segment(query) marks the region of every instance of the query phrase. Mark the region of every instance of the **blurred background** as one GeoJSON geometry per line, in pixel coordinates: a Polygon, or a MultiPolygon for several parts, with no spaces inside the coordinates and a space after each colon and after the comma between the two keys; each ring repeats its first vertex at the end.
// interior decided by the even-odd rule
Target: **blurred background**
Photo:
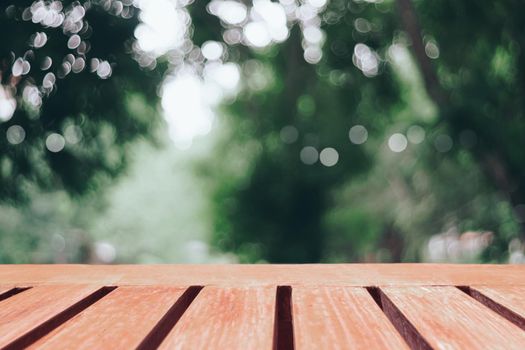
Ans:
{"type": "Polygon", "coordinates": [[[42,1],[12,0],[0,4],[0,263],[154,263],[457,262],[525,263],[525,5],[522,1],[424,0],[122,0],[42,1]]]}

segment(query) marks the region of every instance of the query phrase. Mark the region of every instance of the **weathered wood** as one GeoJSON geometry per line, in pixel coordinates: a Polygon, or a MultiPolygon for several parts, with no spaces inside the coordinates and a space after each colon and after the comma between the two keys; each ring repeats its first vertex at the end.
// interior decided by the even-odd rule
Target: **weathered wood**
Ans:
{"type": "Polygon", "coordinates": [[[430,285],[466,285],[525,286],[525,265],[465,265],[443,264],[333,264],[279,265],[237,265],[232,265],[55,265],[51,267],[43,265],[0,265],[0,283],[18,285],[63,284],[87,284],[94,283],[104,285],[171,285],[178,286],[201,285],[235,286],[280,285],[371,286],[430,285]]]}
{"type": "Polygon", "coordinates": [[[0,286],[0,301],[5,299],[16,293],[16,291],[13,286],[0,286]]]}
{"type": "Polygon", "coordinates": [[[525,332],[499,315],[495,313],[455,287],[450,286],[436,287],[381,287],[383,308],[398,329],[412,346],[418,348],[424,348],[428,345],[435,349],[525,349],[525,332]],[[412,325],[415,329],[415,335],[411,330],[412,325]]]}
{"type": "Polygon", "coordinates": [[[403,340],[375,302],[366,289],[354,287],[319,287],[298,287],[293,290],[293,318],[296,349],[348,349],[350,344],[352,349],[408,349],[407,345],[403,340]]]}
{"type": "MultiPolygon", "coordinates": [[[[0,348],[8,345],[14,341],[40,326],[45,325],[40,329],[39,334],[47,331],[45,323],[50,322],[61,313],[67,312],[67,309],[100,289],[100,286],[86,285],[71,285],[67,286],[45,286],[35,287],[22,292],[0,302],[0,348]]],[[[49,324],[48,328],[52,328],[55,324],[49,324]]]]}
{"type": "Polygon", "coordinates": [[[180,319],[162,343],[159,349],[260,349],[272,349],[273,340],[275,299],[276,291],[275,287],[256,287],[227,288],[205,287],[199,294],[180,319]]]}
{"type": "Polygon", "coordinates": [[[122,287],[118,288],[102,299],[53,331],[35,343],[30,349],[103,349],[109,345],[115,349],[129,349],[136,348],[175,303],[185,290],[184,288],[164,287],[122,287]]]}
{"type": "Polygon", "coordinates": [[[276,350],[337,348],[431,349],[452,348],[525,349],[525,266],[402,264],[394,265],[209,265],[89,266],[85,265],[31,266],[0,266],[0,349],[102,349],[106,348],[147,350],[152,349],[272,349],[276,350]]]}
{"type": "Polygon", "coordinates": [[[13,286],[1,286],[0,284],[0,296],[5,293],[13,289],[13,286]]]}
{"type": "Polygon", "coordinates": [[[470,295],[485,305],[525,330],[525,287],[497,287],[475,286],[470,288],[470,295]]]}

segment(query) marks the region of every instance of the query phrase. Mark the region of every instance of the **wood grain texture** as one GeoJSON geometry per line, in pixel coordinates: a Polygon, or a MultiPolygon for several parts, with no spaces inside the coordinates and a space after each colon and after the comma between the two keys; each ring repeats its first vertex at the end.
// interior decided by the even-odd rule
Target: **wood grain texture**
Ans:
{"type": "Polygon", "coordinates": [[[5,293],[13,289],[13,286],[8,286],[0,285],[0,296],[5,293]]]}
{"type": "Polygon", "coordinates": [[[471,288],[471,295],[476,299],[485,305],[525,330],[525,287],[497,287],[475,286],[471,288]]]}
{"type": "Polygon", "coordinates": [[[18,290],[12,286],[0,286],[0,301],[1,301],[10,297],[16,294],[17,294],[18,290]]]}
{"type": "MultiPolygon", "coordinates": [[[[383,295],[383,306],[385,307],[385,295],[402,314],[432,348],[437,349],[525,349],[525,332],[456,288],[451,286],[437,287],[387,287],[381,288],[383,295]]],[[[418,348],[425,347],[419,343],[418,348]]]]}
{"type": "Polygon", "coordinates": [[[0,348],[4,347],[21,336],[47,321],[76,303],[87,297],[98,290],[101,286],[85,285],[72,285],[68,286],[45,286],[35,287],[22,292],[0,302],[0,348]]]}
{"type": "Polygon", "coordinates": [[[118,288],[32,345],[30,349],[104,349],[110,344],[112,349],[129,349],[136,348],[161,319],[168,310],[184,292],[185,288],[163,287],[122,287],[118,288]]]}
{"type": "Polygon", "coordinates": [[[26,290],[30,288],[31,287],[26,287],[20,288],[22,287],[5,286],[1,286],[0,289],[0,302],[26,290]]]}
{"type": "Polygon", "coordinates": [[[294,289],[292,295],[293,304],[292,308],[293,312],[294,333],[296,349],[389,349],[408,349],[407,345],[369,294],[366,289],[354,287],[299,287],[294,289]]]}
{"type": "Polygon", "coordinates": [[[162,343],[159,349],[226,349],[230,350],[237,349],[272,349],[273,338],[275,299],[276,291],[275,287],[262,287],[252,288],[248,287],[234,288],[227,287],[223,288],[205,287],[199,294],[183,315],[175,326],[162,343]]]}
{"type": "Polygon", "coordinates": [[[26,285],[55,284],[87,284],[94,283],[104,285],[171,285],[178,286],[201,285],[236,286],[281,285],[368,286],[435,285],[466,285],[525,286],[525,265],[465,265],[443,264],[317,264],[295,265],[234,265],[78,265],[0,265],[0,280],[1,284],[26,285]]]}
{"type": "Polygon", "coordinates": [[[525,266],[493,265],[385,264],[339,264],[331,265],[117,265],[108,266],[68,265],[0,265],[0,349],[7,350],[29,347],[36,349],[155,349],[159,344],[162,349],[318,349],[374,348],[461,349],[525,349],[525,266]]]}

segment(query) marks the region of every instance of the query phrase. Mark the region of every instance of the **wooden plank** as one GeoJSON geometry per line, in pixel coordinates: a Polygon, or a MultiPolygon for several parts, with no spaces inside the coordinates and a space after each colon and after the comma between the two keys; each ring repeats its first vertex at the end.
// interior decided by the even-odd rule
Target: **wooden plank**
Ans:
{"type": "Polygon", "coordinates": [[[6,292],[7,292],[13,289],[13,287],[11,286],[0,285],[0,296],[6,292]]]}
{"type": "Polygon", "coordinates": [[[0,265],[0,280],[2,284],[25,285],[82,283],[86,284],[95,283],[103,285],[169,285],[178,286],[201,285],[233,286],[276,285],[318,285],[361,286],[462,285],[525,286],[525,265],[465,265],[443,264],[315,264],[297,265],[237,265],[178,265],[113,265],[109,266],[89,265],[0,265]]]}
{"type": "Polygon", "coordinates": [[[381,297],[383,308],[396,327],[404,336],[412,347],[418,348],[453,349],[525,349],[525,332],[513,324],[484,306],[455,287],[444,286],[442,287],[381,287],[382,293],[381,297]]]}
{"type": "Polygon", "coordinates": [[[129,349],[136,348],[157,324],[183,293],[186,289],[171,287],[120,287],[52,332],[28,348],[33,349],[101,349],[107,347],[109,343],[113,349],[129,349]]]}
{"type": "Polygon", "coordinates": [[[294,288],[292,293],[293,305],[293,316],[295,343],[296,349],[408,349],[407,345],[369,294],[366,289],[354,287],[302,287],[294,288]]]}
{"type": "Polygon", "coordinates": [[[485,305],[525,330],[525,287],[499,287],[476,286],[471,287],[470,294],[476,299],[485,305]]]}
{"type": "Polygon", "coordinates": [[[0,286],[0,302],[26,290],[30,289],[30,287],[24,287],[4,286],[0,286]]]}
{"type": "Polygon", "coordinates": [[[276,291],[275,287],[255,287],[229,288],[205,287],[182,316],[178,322],[159,347],[161,349],[259,349],[263,350],[272,348],[273,339],[275,298],[276,291]]]}
{"type": "Polygon", "coordinates": [[[23,335],[50,320],[57,315],[98,290],[101,286],[85,285],[71,286],[45,286],[35,287],[15,295],[0,302],[0,348],[4,347],[23,335]]]}
{"type": "MultiPolygon", "coordinates": [[[[12,286],[1,285],[0,288],[0,301],[1,301],[8,298],[8,297],[12,296],[14,287],[12,286]]],[[[15,292],[14,294],[16,294],[15,292]]]]}

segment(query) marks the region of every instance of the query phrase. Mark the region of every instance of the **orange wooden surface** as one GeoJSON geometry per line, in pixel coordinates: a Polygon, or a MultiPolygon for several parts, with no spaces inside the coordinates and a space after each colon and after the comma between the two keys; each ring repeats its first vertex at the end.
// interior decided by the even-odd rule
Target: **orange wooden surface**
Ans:
{"type": "Polygon", "coordinates": [[[34,349],[207,349],[404,349],[525,349],[525,266],[479,265],[386,264],[341,264],[337,265],[201,265],[97,266],[75,265],[0,265],[0,350],[29,348],[34,349]]]}
{"type": "Polygon", "coordinates": [[[379,307],[374,301],[366,289],[351,287],[298,287],[292,291],[295,344],[297,349],[347,349],[350,343],[353,349],[404,349],[408,348],[406,344],[379,307]]]}
{"type": "Polygon", "coordinates": [[[7,345],[19,337],[31,330],[36,326],[45,322],[74,304],[96,291],[101,286],[94,286],[90,285],[86,286],[71,285],[67,286],[42,286],[31,288],[15,295],[7,299],[0,301],[0,348],[7,345]]]}
{"type": "Polygon", "coordinates": [[[443,349],[525,349],[525,332],[456,288],[449,286],[436,286],[434,287],[386,287],[381,289],[384,294],[407,319],[432,348],[443,349]]]}
{"type": "Polygon", "coordinates": [[[1,286],[0,284],[0,295],[1,295],[10,290],[14,287],[10,286],[1,286]]]}
{"type": "Polygon", "coordinates": [[[508,286],[498,287],[475,286],[470,288],[481,295],[473,294],[473,297],[490,307],[503,316],[520,327],[525,330],[525,287],[510,287],[508,286]]]}
{"type": "Polygon", "coordinates": [[[183,293],[185,289],[169,287],[122,287],[113,291],[101,300],[65,323],[35,343],[29,348],[40,349],[102,349],[110,344],[115,348],[136,348],[183,293]]]}
{"type": "Polygon", "coordinates": [[[269,285],[328,285],[352,286],[415,285],[501,285],[525,286],[525,265],[467,265],[445,264],[315,264],[293,265],[245,265],[234,264],[230,265],[70,265],[54,265],[50,267],[43,265],[0,265],[0,284],[32,285],[47,284],[93,283],[107,285],[173,285],[177,286],[200,285],[228,285],[232,286],[269,285]]]}
{"type": "Polygon", "coordinates": [[[3,294],[8,292],[12,290],[14,288],[11,286],[0,286],[0,300],[2,300],[2,298],[3,294]]]}
{"type": "Polygon", "coordinates": [[[160,349],[248,349],[272,349],[273,341],[275,294],[275,288],[270,287],[224,288],[209,287],[202,290],[161,345],[160,349]]]}
{"type": "Polygon", "coordinates": [[[472,289],[474,289],[485,295],[496,302],[515,312],[521,316],[525,318],[525,287],[495,287],[477,286],[473,286],[472,289]]]}

